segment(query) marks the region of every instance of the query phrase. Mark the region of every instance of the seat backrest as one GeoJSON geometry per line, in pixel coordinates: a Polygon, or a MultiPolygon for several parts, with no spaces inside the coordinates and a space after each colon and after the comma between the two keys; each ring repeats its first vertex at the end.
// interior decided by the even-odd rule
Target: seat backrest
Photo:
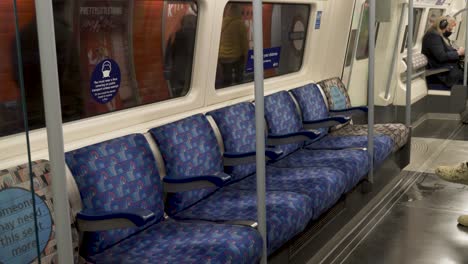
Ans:
{"type": "MultiPolygon", "coordinates": [[[[17,243],[5,242],[11,245],[3,247],[6,250],[1,250],[0,262],[7,263],[29,263],[37,258],[37,252],[34,245],[25,250],[30,243],[36,243],[35,231],[31,232],[27,230],[35,230],[34,218],[32,218],[33,208],[30,179],[32,179],[34,188],[37,220],[39,231],[39,244],[41,253],[40,258],[43,263],[56,263],[58,260],[56,244],[54,221],[55,217],[53,203],[52,178],[50,172],[50,166],[48,161],[44,160],[39,160],[31,163],[32,175],[29,174],[30,170],[29,164],[25,164],[0,171],[0,223],[2,227],[1,233],[4,241],[8,241],[13,237],[21,236],[21,240],[17,243]],[[15,227],[11,229],[5,228],[7,222],[11,222],[15,227]],[[21,254],[17,254],[19,246],[24,246],[20,251],[21,254]],[[14,214],[9,208],[15,208],[14,214]]],[[[73,241],[72,245],[74,254],[75,263],[78,263],[79,234],[73,221],[71,228],[73,241]]]]}
{"type": "MultiPolygon", "coordinates": [[[[254,152],[256,148],[256,137],[255,110],[254,105],[248,102],[244,102],[207,113],[212,116],[216,123],[221,134],[226,152],[239,153],[254,152]]],[[[226,172],[232,176],[234,180],[238,180],[255,173],[256,169],[255,163],[249,164],[234,166],[230,168],[226,168],[226,172]]]]}
{"type": "Polygon", "coordinates": [[[82,200],[83,210],[102,211],[109,212],[133,208],[141,208],[153,211],[157,219],[142,228],[130,228],[96,232],[85,232],[83,241],[85,255],[92,255],[100,252],[150,225],[162,220],[164,215],[163,192],[155,159],[146,138],[141,134],[133,134],[89,146],[66,153],[66,162],[77,184],[82,200]]]}
{"type": "MultiPolygon", "coordinates": [[[[295,102],[289,93],[285,91],[279,92],[265,97],[265,116],[267,121],[269,133],[278,135],[298,132],[303,129],[302,121],[297,109],[295,102]]],[[[291,144],[278,146],[283,151],[283,155],[287,155],[295,151],[304,145],[300,143],[291,144]]]]}
{"type": "MultiPolygon", "coordinates": [[[[424,54],[420,53],[415,53],[414,55],[413,53],[412,60],[413,70],[417,71],[421,70],[425,70],[425,69],[428,64],[428,60],[426,56],[424,54]]],[[[404,58],[404,60],[407,64],[407,58],[404,58]]]]}
{"type": "MultiPolygon", "coordinates": [[[[319,87],[315,84],[312,83],[307,85],[293,89],[291,92],[298,103],[301,110],[303,120],[308,121],[312,121],[317,120],[324,119],[329,117],[329,113],[327,105],[319,87]]],[[[328,134],[328,128],[317,129],[323,134],[328,134]]]]}
{"type": "MultiPolygon", "coordinates": [[[[191,176],[212,175],[223,171],[223,167],[221,153],[215,134],[207,119],[204,115],[198,114],[179,121],[155,128],[149,131],[157,143],[165,163],[167,177],[176,178],[182,178],[191,176]]],[[[205,189],[171,194],[167,196],[166,209],[169,215],[173,215],[189,207],[195,203],[206,197],[216,190],[214,187],[210,189],[205,189]]]]}
{"type": "Polygon", "coordinates": [[[328,104],[330,110],[341,110],[346,109],[351,107],[351,103],[349,95],[345,86],[339,77],[334,77],[336,78],[332,78],[325,80],[321,81],[317,84],[321,87],[327,98],[328,104]]]}

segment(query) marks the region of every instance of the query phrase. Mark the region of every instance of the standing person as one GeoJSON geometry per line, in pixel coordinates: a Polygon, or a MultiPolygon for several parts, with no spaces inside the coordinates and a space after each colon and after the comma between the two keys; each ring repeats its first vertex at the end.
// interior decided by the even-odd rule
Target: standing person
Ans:
{"type": "Polygon", "coordinates": [[[181,19],[181,28],[168,40],[165,58],[165,78],[170,81],[170,88],[172,92],[172,98],[184,96],[189,92],[192,70],[192,64],[194,53],[195,38],[196,32],[197,19],[196,15],[188,14],[181,19]]]}
{"type": "Polygon", "coordinates": [[[443,68],[450,68],[450,71],[441,73],[428,77],[428,82],[434,82],[441,83],[448,87],[463,83],[464,72],[460,64],[460,57],[466,53],[463,47],[458,48],[453,45],[449,38],[452,34],[453,30],[456,26],[456,21],[453,17],[443,16],[435,20],[433,24],[426,33],[423,39],[422,46],[422,52],[428,59],[428,69],[443,68]]]}
{"type": "MultiPolygon", "coordinates": [[[[466,185],[468,185],[468,162],[463,162],[463,163],[453,166],[441,166],[436,169],[435,172],[440,178],[449,182],[461,184],[466,185]]],[[[467,215],[463,215],[458,218],[458,223],[463,226],[468,227],[468,213],[467,215]]]]}
{"type": "Polygon", "coordinates": [[[231,86],[234,80],[236,85],[242,83],[243,79],[245,64],[247,60],[247,55],[249,47],[247,30],[242,18],[241,6],[238,4],[229,3],[226,7],[222,25],[221,37],[218,61],[222,69],[223,87],[231,86]]]}

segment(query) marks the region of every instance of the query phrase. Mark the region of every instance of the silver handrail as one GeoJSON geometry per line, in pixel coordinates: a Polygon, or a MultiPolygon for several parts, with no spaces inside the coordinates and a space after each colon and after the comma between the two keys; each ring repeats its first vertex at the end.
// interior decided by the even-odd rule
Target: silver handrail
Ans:
{"type": "Polygon", "coordinates": [[[254,75],[255,97],[255,108],[256,130],[256,155],[257,203],[258,229],[263,239],[263,246],[261,264],[267,264],[267,244],[266,209],[266,190],[265,171],[266,162],[264,152],[265,154],[265,141],[264,102],[264,76],[263,41],[262,0],[253,0],[253,21],[254,59],[254,75]]]}
{"type": "MultiPolygon", "coordinates": [[[[465,16],[465,51],[464,70],[464,80],[463,84],[466,88],[468,82],[467,78],[468,70],[468,56],[466,53],[466,52],[468,48],[468,13],[466,13],[465,16]]],[[[468,10],[468,0],[466,2],[466,7],[467,8],[463,9],[456,14],[457,15],[462,12],[468,10]]]]}
{"type": "MultiPolygon", "coordinates": [[[[414,22],[414,15],[413,11],[414,7],[413,4],[413,0],[409,0],[408,5],[408,32],[407,41],[408,45],[407,54],[407,68],[407,80],[412,80],[411,79],[413,68],[412,64],[413,58],[413,45],[414,41],[413,37],[414,27],[413,20],[414,22]]],[[[412,83],[411,81],[407,81],[406,84],[406,126],[409,127],[411,126],[411,95],[412,83]]]]}
{"type": "Polygon", "coordinates": [[[375,0],[369,0],[369,47],[368,70],[368,131],[368,151],[370,168],[369,172],[368,179],[371,184],[374,182],[374,117],[374,93],[375,71],[375,46],[376,24],[375,22],[376,18],[376,7],[375,0]]]}
{"type": "Polygon", "coordinates": [[[35,0],[36,14],[40,56],[41,72],[46,123],[51,172],[52,177],[53,203],[55,215],[55,222],[58,257],[58,263],[73,263],[73,252],[71,231],[70,210],[68,200],[67,187],[67,180],[65,170],[64,145],[62,123],[57,60],[54,26],[54,17],[52,4],[52,0],[35,0]]]}

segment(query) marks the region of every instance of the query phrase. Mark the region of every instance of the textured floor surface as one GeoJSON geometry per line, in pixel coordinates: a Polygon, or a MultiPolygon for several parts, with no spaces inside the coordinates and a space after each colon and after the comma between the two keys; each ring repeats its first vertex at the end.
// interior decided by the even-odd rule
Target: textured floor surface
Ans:
{"type": "Polygon", "coordinates": [[[468,126],[456,128],[453,122],[446,123],[434,121],[415,129],[414,137],[412,141],[412,151],[411,164],[406,168],[406,172],[415,175],[418,179],[412,187],[399,200],[380,222],[371,230],[342,263],[349,264],[377,263],[394,264],[459,264],[468,263],[468,228],[464,228],[457,225],[457,219],[460,214],[468,214],[468,186],[453,184],[441,180],[433,173],[435,168],[440,165],[453,164],[468,160],[468,141],[468,126]],[[427,130],[433,128],[432,134],[427,130]]]}

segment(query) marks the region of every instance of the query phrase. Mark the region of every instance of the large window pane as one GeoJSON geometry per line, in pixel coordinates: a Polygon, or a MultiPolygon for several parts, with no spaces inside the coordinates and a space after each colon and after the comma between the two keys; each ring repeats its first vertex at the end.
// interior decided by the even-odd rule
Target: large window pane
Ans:
{"type": "MultiPolygon", "coordinates": [[[[186,95],[190,89],[192,66],[197,20],[197,6],[195,1],[128,0],[53,0],[56,38],[63,118],[67,122],[146,104],[162,101],[186,95]]],[[[25,81],[30,129],[44,127],[44,119],[38,47],[34,5],[34,0],[18,1],[25,81]]],[[[18,76],[12,69],[17,67],[12,26],[9,21],[0,23],[1,32],[0,53],[6,62],[0,65],[0,81],[2,88],[0,95],[0,136],[21,132],[23,128],[17,117],[19,112],[19,99],[18,76]]],[[[11,12],[13,6],[0,3],[0,12],[11,12]]]]}
{"type": "MultiPolygon", "coordinates": [[[[302,65],[305,42],[310,9],[309,5],[289,4],[277,4],[265,3],[263,6],[263,33],[265,78],[272,77],[299,71],[302,65]]],[[[224,11],[216,77],[216,89],[218,89],[253,81],[253,28],[252,5],[249,3],[237,3],[235,2],[226,4],[224,11]]]]}

